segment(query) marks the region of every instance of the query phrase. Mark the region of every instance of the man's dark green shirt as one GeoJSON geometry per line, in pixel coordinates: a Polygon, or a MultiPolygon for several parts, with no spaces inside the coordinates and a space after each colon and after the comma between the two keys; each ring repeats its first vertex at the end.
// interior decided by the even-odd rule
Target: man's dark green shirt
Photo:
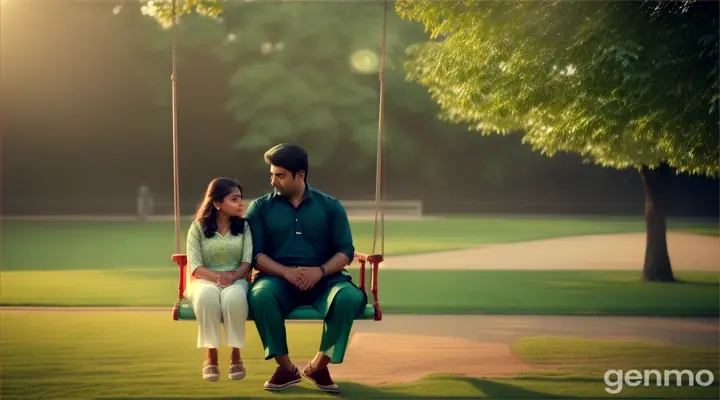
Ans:
{"type": "Polygon", "coordinates": [[[296,209],[288,199],[273,192],[256,199],[249,206],[245,217],[251,226],[254,251],[253,260],[260,254],[264,254],[281,264],[287,266],[321,266],[338,253],[344,253],[352,263],[355,251],[351,231],[346,211],[338,200],[307,185],[303,198],[296,209]]]}

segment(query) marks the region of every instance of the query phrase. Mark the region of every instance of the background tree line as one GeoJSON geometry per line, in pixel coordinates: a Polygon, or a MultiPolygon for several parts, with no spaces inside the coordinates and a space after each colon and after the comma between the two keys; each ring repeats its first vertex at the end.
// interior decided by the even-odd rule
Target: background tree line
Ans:
{"type": "MultiPolygon", "coordinates": [[[[213,176],[228,175],[240,178],[251,197],[268,190],[266,167],[262,163],[262,151],[278,141],[295,141],[307,147],[313,155],[312,181],[340,198],[373,198],[378,86],[377,73],[382,15],[380,2],[255,2],[221,2],[222,13],[214,18],[193,13],[182,17],[178,30],[180,163],[182,204],[186,212],[192,210],[204,184],[213,176]]],[[[6,213],[89,213],[132,212],[137,185],[148,183],[156,194],[170,198],[172,185],[169,95],[171,33],[141,11],[142,1],[118,2],[119,8],[100,2],[9,2],[3,5],[2,78],[3,124],[3,206],[6,213]]],[[[436,118],[449,109],[439,98],[440,86],[417,74],[411,83],[405,79],[413,64],[430,63],[443,47],[414,47],[429,42],[423,24],[413,23],[411,14],[432,16],[432,2],[397,2],[389,14],[386,128],[386,189],[389,198],[425,200],[428,212],[468,212],[641,213],[643,193],[640,176],[635,171],[595,167],[581,162],[596,155],[573,155],[580,141],[567,140],[572,146],[546,146],[557,153],[552,159],[532,150],[543,147],[527,135],[488,136],[467,132],[477,121],[457,115],[455,121],[436,118]],[[414,58],[407,58],[406,49],[415,49],[414,58]]],[[[717,215],[717,181],[696,176],[667,176],[672,203],[667,205],[669,214],[717,215]]],[[[556,88],[537,86],[525,93],[515,91],[522,75],[494,75],[501,80],[484,84],[506,87],[507,93],[494,92],[485,115],[500,103],[529,107],[517,99],[555,93],[575,86],[556,88]]],[[[460,69],[471,68],[481,53],[473,50],[471,38],[459,34],[445,43],[471,56],[452,60],[460,69]]],[[[490,40],[516,40],[528,32],[510,28],[523,25],[498,17],[492,23],[501,23],[505,38],[483,35],[490,40]]],[[[484,10],[523,19],[559,17],[539,14],[547,11],[505,7],[504,11],[484,10]]],[[[653,88],[647,77],[631,74],[620,79],[630,91],[636,81],[653,88]]],[[[676,98],[658,97],[667,103],[662,115],[678,114],[676,98]]],[[[633,61],[633,53],[623,57],[621,49],[613,57],[617,65],[633,61]]],[[[692,144],[700,125],[690,123],[687,142],[692,144]]],[[[469,115],[476,111],[472,103],[458,95],[469,115]]],[[[453,2],[457,13],[477,3],[453,2]]],[[[614,112],[591,116],[598,125],[614,112]]],[[[518,110],[503,109],[502,113],[524,117],[518,110]]],[[[575,15],[568,11],[559,21],[572,21],[575,15]]],[[[672,46],[681,46],[683,35],[676,35],[672,46]]],[[[652,92],[638,104],[651,105],[652,92]]],[[[555,111],[565,106],[561,101],[550,105],[555,111]]],[[[204,0],[199,3],[213,7],[219,3],[204,0]]],[[[439,10],[451,20],[450,10],[439,10]]],[[[504,128],[522,128],[508,122],[504,128]]],[[[605,21],[615,18],[608,10],[605,21]]],[[[662,34],[673,39],[673,30],[662,34]]],[[[675,126],[688,122],[674,119],[675,126]]],[[[614,65],[606,58],[604,68],[614,65]]]]}

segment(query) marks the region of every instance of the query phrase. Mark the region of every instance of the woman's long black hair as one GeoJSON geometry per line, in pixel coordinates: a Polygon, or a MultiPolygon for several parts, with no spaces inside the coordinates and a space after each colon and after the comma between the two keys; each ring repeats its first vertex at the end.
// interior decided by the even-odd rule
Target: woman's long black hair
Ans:
{"type": "MultiPolygon", "coordinates": [[[[203,199],[198,206],[195,218],[201,225],[205,237],[210,238],[214,235],[217,230],[217,215],[218,211],[214,206],[213,201],[222,202],[226,196],[230,194],[234,188],[238,188],[242,194],[243,188],[235,181],[228,178],[215,178],[209,184],[203,199]]],[[[240,217],[230,216],[230,227],[232,235],[238,235],[244,232],[245,219],[240,217]]]]}

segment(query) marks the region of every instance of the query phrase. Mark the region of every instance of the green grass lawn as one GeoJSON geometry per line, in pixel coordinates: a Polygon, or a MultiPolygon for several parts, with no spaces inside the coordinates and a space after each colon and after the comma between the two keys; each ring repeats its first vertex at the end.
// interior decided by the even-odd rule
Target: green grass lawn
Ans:
{"type": "Polygon", "coordinates": [[[701,226],[697,227],[690,227],[679,229],[683,232],[696,234],[703,235],[716,236],[720,236],[720,229],[716,226],[701,226]]]}
{"type": "MultiPolygon", "coordinates": [[[[171,306],[176,297],[177,269],[170,261],[173,246],[172,223],[108,222],[29,222],[7,221],[3,225],[0,282],[0,303],[6,305],[102,305],[171,306]]],[[[381,301],[385,312],[432,313],[501,313],[663,315],[718,315],[718,273],[680,273],[679,277],[690,282],[674,285],[639,283],[640,265],[637,272],[565,271],[460,271],[445,272],[388,270],[381,273],[381,301]]],[[[486,243],[498,243],[577,235],[643,231],[643,220],[623,218],[464,217],[421,221],[387,221],[386,255],[453,249],[486,243]]],[[[371,251],[373,221],[352,221],[358,251],[371,251]]],[[[671,229],[711,231],[714,221],[705,223],[677,220],[670,223],[671,229]]]]}
{"type": "MultiPolygon", "coordinates": [[[[3,311],[0,315],[0,350],[3,366],[0,396],[4,399],[156,399],[317,398],[526,398],[611,398],[615,397],[654,398],[717,398],[718,382],[709,387],[690,386],[670,387],[625,387],[619,396],[605,392],[604,371],[611,369],[689,369],[693,371],[708,369],[718,376],[718,349],[714,347],[676,346],[652,343],[564,338],[523,338],[512,346],[514,353],[523,361],[537,367],[534,371],[503,379],[486,379],[452,376],[434,376],[406,385],[369,387],[356,382],[338,382],[342,389],[341,396],[325,395],[306,382],[279,394],[263,392],[262,384],[273,372],[273,361],[264,361],[259,339],[253,325],[248,326],[248,343],[242,354],[248,371],[247,379],[237,382],[224,379],[212,384],[201,380],[200,371],[204,350],[195,348],[196,324],[191,322],[172,322],[166,312],[41,312],[3,311]]],[[[310,359],[317,349],[321,324],[287,324],[290,351],[297,363],[310,359]]],[[[223,349],[220,361],[226,361],[227,352],[223,349]]],[[[220,366],[225,371],[226,362],[220,366]]]]}
{"type": "MultiPolygon", "coordinates": [[[[681,272],[676,275],[685,282],[676,284],[646,283],[640,281],[640,272],[617,271],[426,271],[386,270],[380,273],[379,297],[385,313],[427,313],[446,314],[469,313],[617,315],[716,316],[720,313],[719,278],[718,273],[681,272]]],[[[164,306],[170,309],[177,296],[177,269],[170,266],[164,269],[126,269],[47,271],[8,271],[3,273],[0,282],[0,304],[7,305],[118,306],[164,306]]],[[[351,271],[357,282],[358,271],[351,271]]]]}
{"type": "MultiPolygon", "coordinates": [[[[47,222],[3,221],[2,244],[0,259],[3,270],[58,270],[160,267],[167,265],[174,250],[173,222],[47,222]]],[[[415,221],[386,221],[385,238],[385,254],[394,255],[465,248],[473,245],[514,242],[579,235],[636,232],[644,231],[643,218],[614,218],[488,217],[457,217],[444,219],[415,221]]],[[[373,221],[352,221],[352,228],[357,251],[367,253],[372,251],[373,221]]],[[[704,222],[681,220],[672,220],[668,223],[671,229],[684,231],[689,230],[705,234],[718,234],[718,222],[713,220],[704,222]]],[[[186,222],[183,227],[183,238],[188,227],[186,222]]]]}

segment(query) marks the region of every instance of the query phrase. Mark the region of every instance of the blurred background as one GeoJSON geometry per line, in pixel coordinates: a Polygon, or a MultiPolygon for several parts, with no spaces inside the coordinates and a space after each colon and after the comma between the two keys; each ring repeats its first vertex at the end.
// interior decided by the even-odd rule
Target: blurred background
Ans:
{"type": "MultiPolygon", "coordinates": [[[[4,215],[136,215],[138,190],[144,185],[153,198],[152,214],[172,215],[172,149],[170,95],[171,33],[141,11],[138,1],[5,1],[2,10],[0,73],[2,104],[2,207],[4,215]]],[[[218,20],[196,15],[183,18],[178,30],[179,169],[182,214],[192,213],[208,181],[217,175],[238,178],[250,199],[270,190],[268,170],[262,159],[265,150],[280,142],[298,142],[311,154],[309,183],[342,200],[374,200],[374,193],[382,7],[377,3],[349,2],[231,2],[218,20]]],[[[486,137],[436,119],[438,108],[424,88],[405,81],[401,60],[408,45],[426,40],[421,25],[400,20],[394,12],[390,12],[387,38],[385,184],[386,199],[421,202],[423,214],[495,213],[643,215],[643,193],[639,174],[633,170],[622,171],[585,164],[577,155],[544,156],[521,144],[519,135],[486,137]]],[[[718,217],[718,180],[683,175],[672,178],[669,216],[718,217]]]]}

